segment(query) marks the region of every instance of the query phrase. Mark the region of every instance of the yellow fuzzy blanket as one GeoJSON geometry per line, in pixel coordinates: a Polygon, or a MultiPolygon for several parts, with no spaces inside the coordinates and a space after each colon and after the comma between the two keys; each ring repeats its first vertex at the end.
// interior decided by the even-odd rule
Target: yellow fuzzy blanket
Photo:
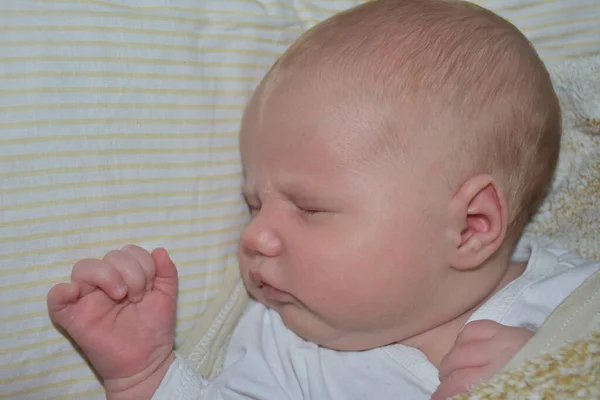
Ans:
{"type": "Polygon", "coordinates": [[[489,381],[475,386],[470,393],[454,396],[451,400],[524,400],[528,399],[545,400],[557,400],[580,399],[591,400],[600,399],[600,271],[587,280],[553,312],[534,337],[509,363],[499,374],[489,381]]]}
{"type": "Polygon", "coordinates": [[[600,332],[596,331],[585,339],[569,343],[563,347],[551,353],[546,353],[525,362],[521,367],[504,372],[492,380],[475,387],[470,394],[455,395],[451,400],[493,400],[510,399],[514,400],[527,399],[552,400],[571,399],[584,399],[589,400],[600,399],[600,332]]]}

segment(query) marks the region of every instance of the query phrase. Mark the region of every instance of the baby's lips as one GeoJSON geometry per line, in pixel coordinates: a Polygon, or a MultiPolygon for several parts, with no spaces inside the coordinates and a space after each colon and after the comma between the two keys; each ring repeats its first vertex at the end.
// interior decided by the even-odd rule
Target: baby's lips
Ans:
{"type": "Polygon", "coordinates": [[[252,270],[249,270],[248,274],[251,281],[255,286],[260,287],[264,284],[261,274],[258,271],[254,270],[250,269],[252,270]]]}

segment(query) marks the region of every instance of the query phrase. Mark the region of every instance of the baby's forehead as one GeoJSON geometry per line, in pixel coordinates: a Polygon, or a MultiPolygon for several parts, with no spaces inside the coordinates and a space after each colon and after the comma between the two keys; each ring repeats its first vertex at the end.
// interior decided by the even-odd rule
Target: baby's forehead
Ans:
{"type": "Polygon", "coordinates": [[[271,86],[267,92],[258,93],[249,106],[245,123],[249,130],[258,133],[277,136],[292,136],[301,141],[318,141],[326,144],[333,140],[350,141],[374,134],[373,129],[377,125],[378,111],[375,103],[358,94],[354,95],[342,79],[338,79],[335,84],[322,78],[308,78],[305,80],[299,79],[280,81],[277,86],[271,86]]]}

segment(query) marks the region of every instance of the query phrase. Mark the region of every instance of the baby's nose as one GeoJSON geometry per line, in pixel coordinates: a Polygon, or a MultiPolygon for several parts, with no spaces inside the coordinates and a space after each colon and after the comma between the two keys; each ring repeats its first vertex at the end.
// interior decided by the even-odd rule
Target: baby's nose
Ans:
{"type": "Polygon", "coordinates": [[[241,244],[245,251],[261,255],[267,257],[275,257],[279,255],[281,251],[281,240],[275,232],[264,224],[264,221],[260,221],[260,216],[256,216],[244,230],[241,235],[241,244]]]}

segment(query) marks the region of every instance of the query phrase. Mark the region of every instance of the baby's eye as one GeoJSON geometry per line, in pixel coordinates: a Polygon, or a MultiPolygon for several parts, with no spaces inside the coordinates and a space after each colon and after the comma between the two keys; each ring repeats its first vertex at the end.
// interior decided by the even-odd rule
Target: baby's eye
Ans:
{"type": "Polygon", "coordinates": [[[249,210],[252,217],[253,216],[257,215],[260,211],[260,207],[253,206],[249,206],[249,210]]]}
{"type": "Polygon", "coordinates": [[[259,213],[261,207],[257,205],[246,202],[247,207],[252,217],[259,213]]]}
{"type": "Polygon", "coordinates": [[[260,211],[261,205],[259,200],[253,196],[250,196],[245,193],[243,193],[243,199],[251,215],[254,216],[260,211]]]}
{"type": "Polygon", "coordinates": [[[324,212],[324,210],[310,207],[305,207],[297,206],[297,207],[301,213],[309,215],[312,215],[324,212]]]}

